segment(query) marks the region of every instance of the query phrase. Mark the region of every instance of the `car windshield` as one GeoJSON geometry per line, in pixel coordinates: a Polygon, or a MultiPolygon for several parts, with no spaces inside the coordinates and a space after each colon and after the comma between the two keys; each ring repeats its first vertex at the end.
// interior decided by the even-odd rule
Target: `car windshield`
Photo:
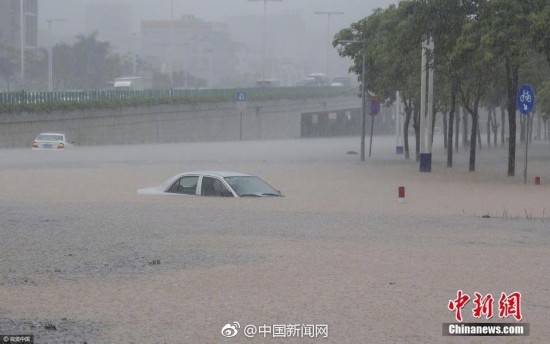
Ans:
{"type": "Polygon", "coordinates": [[[224,178],[232,188],[240,197],[247,196],[281,196],[281,193],[259,178],[254,176],[235,176],[231,177],[226,177],[224,178]]]}
{"type": "Polygon", "coordinates": [[[36,140],[45,141],[63,141],[63,136],[61,135],[56,135],[40,134],[36,139],[36,140]]]}

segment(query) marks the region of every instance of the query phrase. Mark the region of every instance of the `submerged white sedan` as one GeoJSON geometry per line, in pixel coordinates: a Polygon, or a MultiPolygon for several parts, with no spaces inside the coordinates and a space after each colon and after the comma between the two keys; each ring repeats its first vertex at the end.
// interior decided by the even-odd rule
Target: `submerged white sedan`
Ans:
{"type": "Polygon", "coordinates": [[[282,196],[281,192],[277,190],[267,183],[258,177],[242,173],[222,171],[198,171],[178,174],[170,178],[160,185],[156,187],[151,187],[138,189],[139,194],[177,194],[228,197],[255,197],[282,196]]]}
{"type": "Polygon", "coordinates": [[[33,140],[32,145],[32,149],[37,150],[43,149],[48,150],[61,150],[65,149],[68,145],[65,134],[61,133],[41,133],[33,140]]]}

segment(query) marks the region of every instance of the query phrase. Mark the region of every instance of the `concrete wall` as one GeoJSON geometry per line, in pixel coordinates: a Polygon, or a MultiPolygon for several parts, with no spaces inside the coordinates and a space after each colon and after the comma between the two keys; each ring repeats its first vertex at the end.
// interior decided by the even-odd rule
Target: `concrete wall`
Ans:
{"type": "Polygon", "coordinates": [[[67,134],[69,140],[78,145],[125,144],[138,143],[208,141],[223,141],[243,139],[250,140],[298,138],[301,134],[301,114],[305,112],[328,111],[361,107],[361,100],[357,97],[332,97],[323,99],[282,100],[269,102],[248,102],[246,108],[240,110],[234,102],[220,103],[189,104],[126,108],[119,110],[107,110],[42,113],[0,114],[0,147],[19,147],[30,146],[34,138],[41,132],[61,132],[67,134]],[[241,129],[241,112],[242,114],[242,132],[241,129]]]}

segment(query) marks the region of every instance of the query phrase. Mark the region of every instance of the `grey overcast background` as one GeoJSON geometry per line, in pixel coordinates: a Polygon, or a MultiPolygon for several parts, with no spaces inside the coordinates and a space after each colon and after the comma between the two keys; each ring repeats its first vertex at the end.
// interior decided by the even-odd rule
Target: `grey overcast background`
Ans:
{"type": "MultiPolygon", "coordinates": [[[[267,9],[268,15],[295,12],[303,13],[304,20],[312,31],[326,32],[326,16],[317,16],[312,13],[316,11],[337,11],[344,12],[344,15],[331,16],[331,27],[336,30],[346,27],[351,23],[367,16],[376,8],[385,8],[390,4],[399,2],[395,0],[284,0],[280,2],[268,0],[267,9]]],[[[83,18],[86,5],[94,3],[124,2],[132,4],[133,10],[132,16],[135,30],[139,30],[139,20],[158,19],[169,19],[170,13],[171,0],[133,0],[129,1],[107,0],[47,0],[39,2],[40,10],[42,17],[39,21],[39,29],[46,29],[47,25],[46,20],[50,18],[56,18],[61,17],[65,18],[64,29],[68,32],[78,33],[84,31],[84,23],[83,18]]],[[[251,15],[263,15],[263,1],[235,0],[173,0],[174,6],[174,16],[178,17],[183,14],[192,14],[199,18],[210,21],[222,21],[228,16],[251,15]]]]}

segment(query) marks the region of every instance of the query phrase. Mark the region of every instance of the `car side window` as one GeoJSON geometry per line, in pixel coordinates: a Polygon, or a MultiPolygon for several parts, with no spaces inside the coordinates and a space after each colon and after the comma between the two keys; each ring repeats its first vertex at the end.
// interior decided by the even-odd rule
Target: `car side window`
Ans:
{"type": "Polygon", "coordinates": [[[197,187],[199,176],[184,176],[177,180],[166,192],[173,193],[195,195],[197,187]]]}
{"type": "Polygon", "coordinates": [[[215,178],[209,177],[203,177],[201,187],[201,195],[206,196],[220,196],[225,197],[232,196],[231,192],[229,191],[221,181],[215,178]]]}

